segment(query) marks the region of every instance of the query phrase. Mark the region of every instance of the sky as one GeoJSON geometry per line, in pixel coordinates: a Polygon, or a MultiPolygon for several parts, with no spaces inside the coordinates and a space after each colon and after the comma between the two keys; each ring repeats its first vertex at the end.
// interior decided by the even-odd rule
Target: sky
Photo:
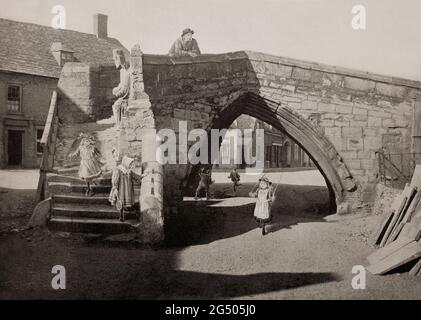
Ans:
{"type": "Polygon", "coordinates": [[[108,35],[119,39],[129,50],[134,44],[139,43],[144,53],[157,54],[167,54],[172,42],[179,36],[184,28],[189,27],[195,31],[194,35],[203,53],[220,53],[245,50],[257,51],[280,56],[288,57],[421,81],[421,1],[417,0],[224,0],[52,0],[18,0],[12,1],[0,0],[0,17],[4,18],[50,26],[54,15],[51,11],[55,5],[63,5],[66,10],[66,28],[83,32],[93,33],[93,13],[102,13],[108,15],[108,35]],[[366,30],[353,30],[351,23],[353,16],[352,7],[359,4],[366,8],[366,30]]]}

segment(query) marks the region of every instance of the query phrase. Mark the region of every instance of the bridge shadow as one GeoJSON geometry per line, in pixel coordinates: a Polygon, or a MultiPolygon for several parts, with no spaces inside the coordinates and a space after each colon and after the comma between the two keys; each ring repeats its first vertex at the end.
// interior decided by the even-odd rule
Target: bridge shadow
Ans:
{"type": "MultiPolygon", "coordinates": [[[[316,284],[339,281],[340,277],[334,273],[324,272],[325,273],[311,272],[296,273],[290,272],[259,273],[244,275],[235,275],[208,273],[185,271],[171,271],[171,276],[164,276],[157,281],[154,279],[150,281],[138,282],[134,283],[131,294],[123,292],[119,293],[118,297],[122,299],[206,299],[232,298],[246,296],[291,289],[316,284]],[[162,288],[171,288],[169,292],[165,292],[162,288]]],[[[134,276],[134,278],[143,276],[140,272],[134,276]]]]}
{"type": "MultiPolygon", "coordinates": [[[[234,195],[231,184],[219,183],[212,187],[213,198],[207,201],[202,198],[196,201],[192,198],[185,198],[178,214],[167,218],[166,225],[166,244],[170,246],[178,246],[200,244],[205,244],[222,239],[235,237],[246,233],[258,227],[253,217],[255,203],[255,199],[249,197],[248,194],[254,185],[250,183],[242,184],[234,195]]],[[[327,187],[298,185],[280,185],[276,191],[276,199],[272,207],[272,221],[267,227],[268,233],[273,233],[300,223],[317,222],[325,222],[324,217],[334,212],[329,203],[329,195],[327,187]]]]}

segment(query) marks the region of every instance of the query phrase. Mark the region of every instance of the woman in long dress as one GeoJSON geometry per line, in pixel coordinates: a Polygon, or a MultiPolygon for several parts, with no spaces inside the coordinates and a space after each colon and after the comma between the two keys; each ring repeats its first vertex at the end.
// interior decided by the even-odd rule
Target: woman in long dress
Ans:
{"type": "Polygon", "coordinates": [[[266,235],[266,230],[265,228],[267,223],[271,221],[272,217],[271,212],[271,208],[272,204],[275,200],[272,184],[267,177],[262,177],[264,178],[259,179],[259,184],[258,189],[250,194],[253,197],[257,198],[255,207],[254,212],[254,217],[262,230],[262,235],[266,235]]]}
{"type": "Polygon", "coordinates": [[[145,176],[142,173],[138,174],[133,171],[135,159],[131,158],[127,156],[124,156],[119,165],[118,162],[119,155],[115,156],[116,162],[116,166],[113,171],[111,180],[112,188],[109,197],[109,201],[112,205],[116,205],[118,210],[120,211],[120,220],[123,221],[125,220],[125,211],[130,210],[133,206],[135,202],[134,189],[134,179],[140,183],[141,183],[141,179],[145,176]]]}
{"type": "Polygon", "coordinates": [[[101,155],[95,146],[96,143],[94,137],[84,134],[80,134],[80,142],[79,146],[76,151],[70,154],[69,157],[73,158],[79,155],[81,159],[78,174],[81,179],[85,181],[87,185],[87,189],[85,193],[86,196],[93,195],[93,191],[91,187],[91,183],[103,173],[101,168],[102,164],[100,160],[101,155]]]}

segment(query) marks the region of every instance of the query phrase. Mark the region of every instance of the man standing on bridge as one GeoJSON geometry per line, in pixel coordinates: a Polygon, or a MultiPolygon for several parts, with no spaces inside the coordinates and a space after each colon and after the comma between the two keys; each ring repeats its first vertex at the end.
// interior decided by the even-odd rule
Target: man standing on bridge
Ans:
{"type": "Polygon", "coordinates": [[[181,37],[176,40],[173,44],[169,52],[169,56],[171,57],[188,56],[195,57],[201,54],[201,53],[196,40],[192,38],[194,31],[189,28],[183,30],[181,37]]]}

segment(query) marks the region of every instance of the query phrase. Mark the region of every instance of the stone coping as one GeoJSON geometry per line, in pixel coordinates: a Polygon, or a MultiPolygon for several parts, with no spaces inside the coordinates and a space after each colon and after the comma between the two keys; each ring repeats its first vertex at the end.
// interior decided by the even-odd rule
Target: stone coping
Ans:
{"type": "Polygon", "coordinates": [[[183,57],[170,57],[166,55],[143,54],[143,65],[178,65],[189,64],[212,63],[218,63],[236,60],[243,60],[267,62],[286,66],[297,67],[304,69],[319,71],[340,75],[353,77],[402,86],[419,89],[421,89],[421,82],[397,77],[383,75],[340,67],[333,66],[314,62],[300,60],[284,57],[280,57],[264,53],[249,51],[239,51],[220,54],[203,54],[194,58],[189,56],[183,57]]]}

